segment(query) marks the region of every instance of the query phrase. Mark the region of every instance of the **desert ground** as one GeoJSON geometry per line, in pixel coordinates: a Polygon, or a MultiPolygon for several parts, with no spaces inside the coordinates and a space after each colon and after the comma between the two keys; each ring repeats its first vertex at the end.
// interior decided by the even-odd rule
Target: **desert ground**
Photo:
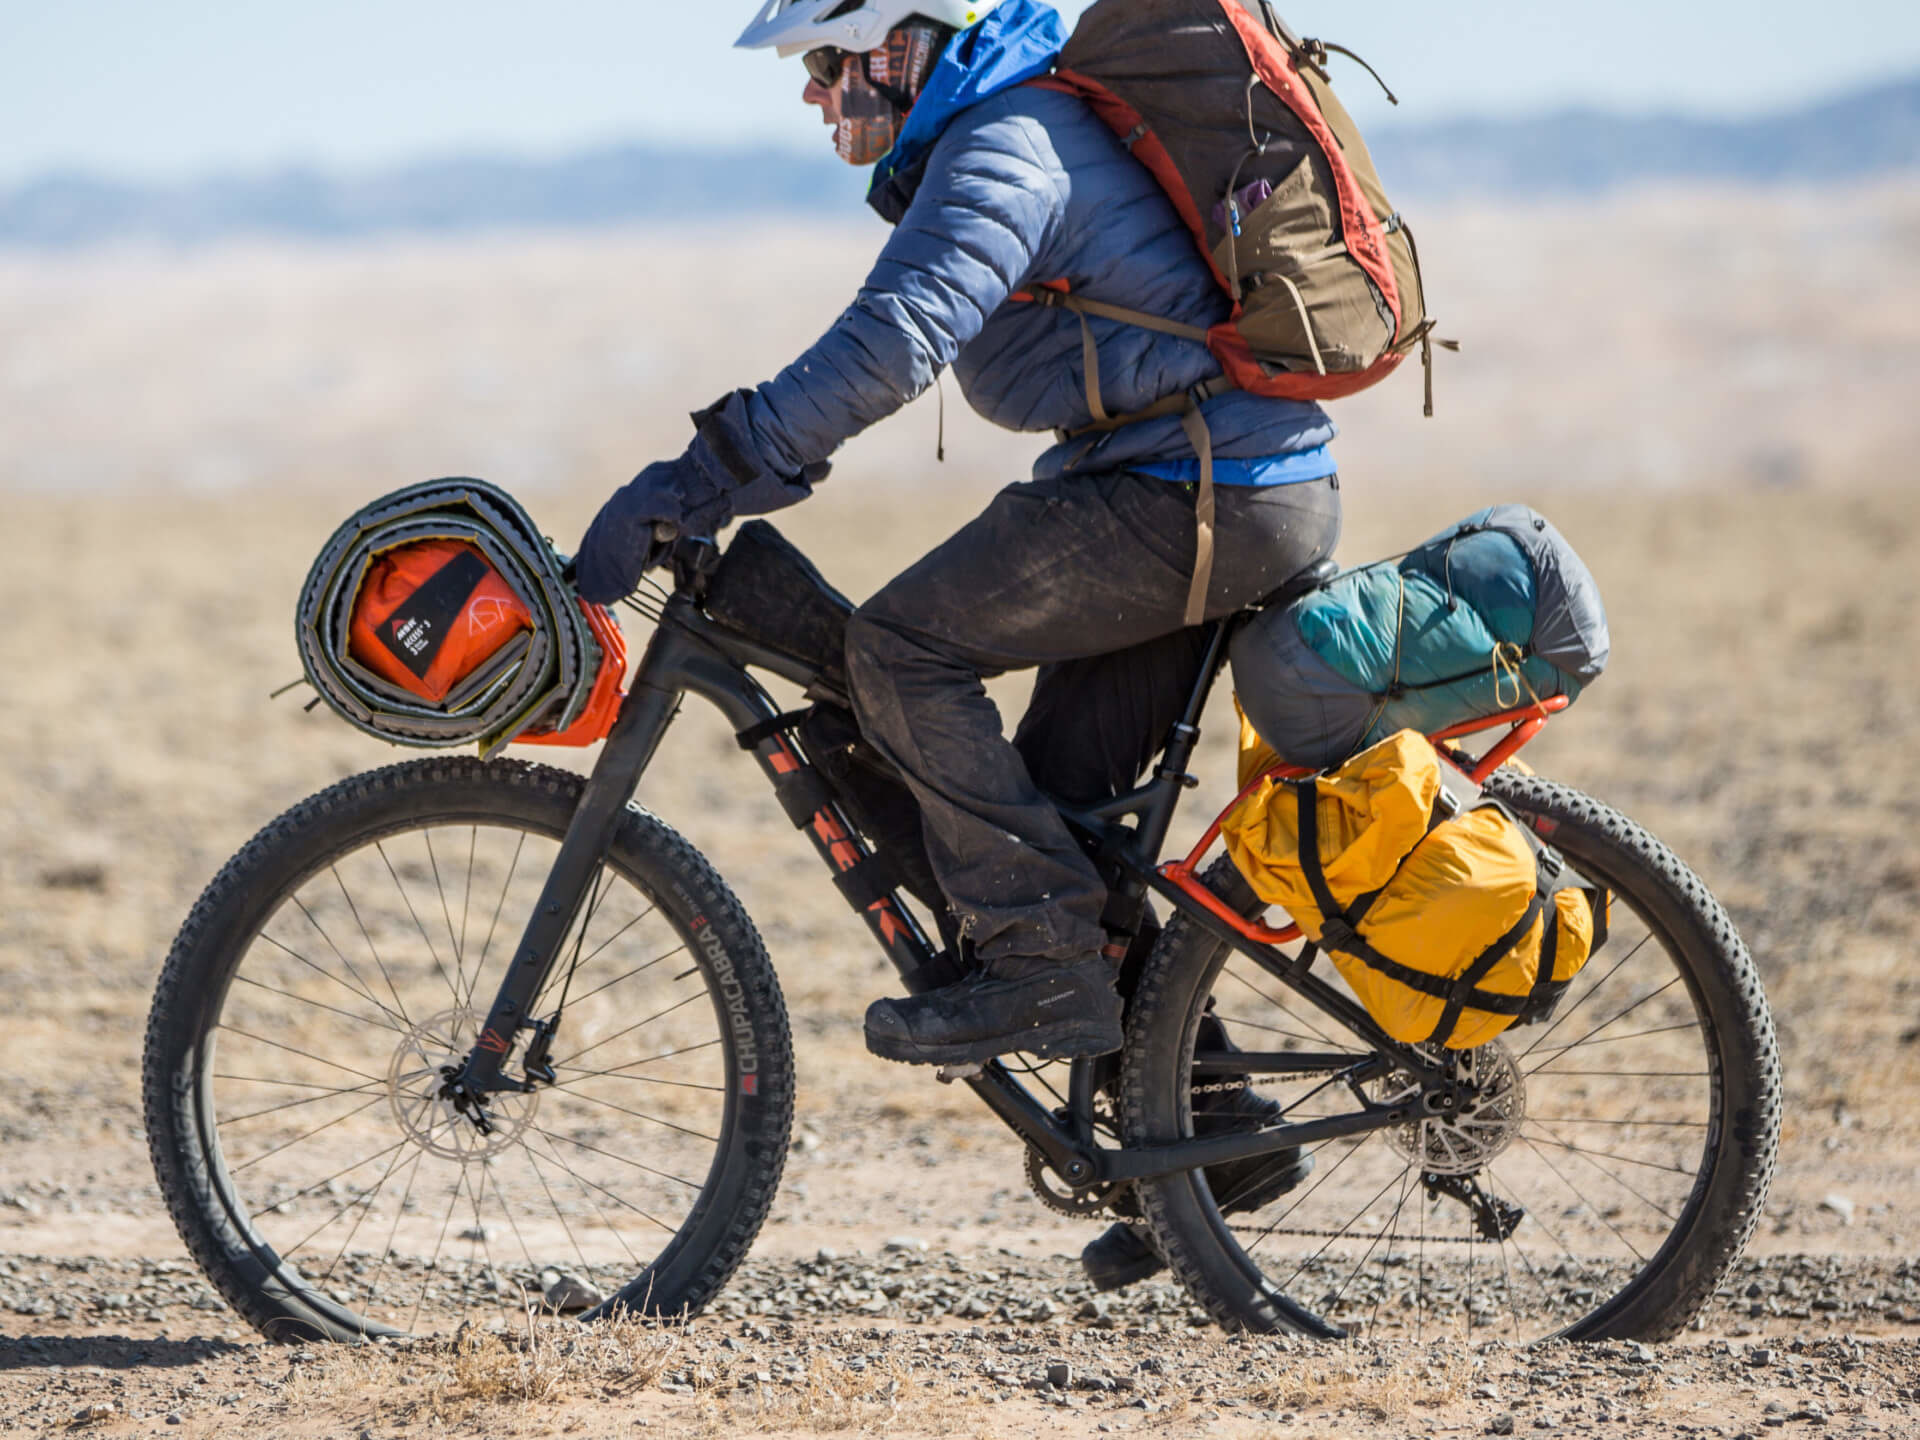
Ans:
{"type": "MultiPolygon", "coordinates": [[[[1399,551],[1488,502],[1521,499],[1551,515],[1596,571],[1615,631],[1610,673],[1527,753],[1538,770],[1602,797],[1659,834],[1724,900],[1756,957],[1777,1021],[1788,1096],[1778,1175],[1749,1255],[1695,1327],[1670,1345],[1515,1346],[1391,1335],[1338,1345],[1222,1336],[1164,1281],[1096,1300],[1072,1259],[1101,1222],[1054,1215],[1028,1194],[1016,1144],[967,1094],[868,1057],[859,1016],[891,978],[716,716],[687,709],[637,798],[688,836],[733,883],[769,946],[793,1020],[800,1091],[784,1182],[750,1260],[708,1316],[669,1330],[471,1327],[392,1346],[291,1351],[263,1345],[202,1281],[155,1193],[138,1099],[144,1015],[161,960],[196,894],[252,832],[314,790],[404,757],[276,688],[297,678],[292,600],[319,543],[354,505],[428,475],[479,474],[515,489],[564,549],[612,485],[685,442],[685,413],[786,363],[846,302],[881,236],[876,226],[774,227],[754,239],[622,234],[0,259],[0,674],[17,760],[0,774],[0,967],[10,991],[0,1160],[0,1432],[225,1435],[767,1433],[1381,1435],[1548,1433],[1732,1436],[1772,1429],[1920,1436],[1920,969],[1920,672],[1909,619],[1920,606],[1920,415],[1920,189],[1692,196],[1437,213],[1421,228],[1437,313],[1468,348],[1441,361],[1439,418],[1422,422],[1413,378],[1339,408],[1349,563],[1399,551]]],[[[948,464],[935,465],[933,397],[850,446],[814,501],[777,521],[850,596],[864,596],[1019,476],[1037,444],[972,421],[948,387],[948,464]]],[[[1233,793],[1232,722],[1224,688],[1208,721],[1187,837],[1233,793]]],[[[994,686],[1009,714],[1021,703],[1017,676],[994,686]]],[[[545,750],[529,758],[583,768],[592,758],[545,750]]]]}

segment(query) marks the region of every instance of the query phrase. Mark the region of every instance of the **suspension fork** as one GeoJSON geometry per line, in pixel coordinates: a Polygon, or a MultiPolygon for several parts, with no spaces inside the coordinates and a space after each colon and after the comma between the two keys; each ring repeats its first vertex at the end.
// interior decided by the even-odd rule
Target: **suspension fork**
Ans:
{"type": "Polygon", "coordinates": [[[562,946],[576,920],[626,813],[628,802],[678,710],[682,692],[647,683],[656,648],[651,644],[630,692],[606,740],[541,893],[475,1043],[457,1077],[449,1075],[447,1097],[464,1111],[490,1093],[531,1089],[529,1082],[507,1077],[502,1070],[518,1031],[535,1023],[530,1011],[549,980],[562,946]]]}

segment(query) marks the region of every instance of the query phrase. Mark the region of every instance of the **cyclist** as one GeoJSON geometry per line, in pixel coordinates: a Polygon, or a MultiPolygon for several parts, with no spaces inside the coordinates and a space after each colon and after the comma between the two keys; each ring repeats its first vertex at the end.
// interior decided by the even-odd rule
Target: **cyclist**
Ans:
{"type": "MultiPolygon", "coordinates": [[[[768,0],[737,43],[806,58],[805,101],[820,108],[842,160],[875,168],[869,202],[895,229],[857,297],[816,344],[768,383],[734,392],[695,416],[696,436],[680,458],[650,466],[606,503],[579,547],[580,593],[606,603],[630,592],[669,534],[711,534],[735,516],[769,512],[806,498],[842,442],[907,404],[950,365],[970,404],[1012,430],[1060,432],[1026,481],[1008,486],[974,520],[863,604],[848,629],[847,669],[861,727],[919,799],[931,861],[979,964],[968,980],[918,997],[875,1001],[865,1017],[868,1048],[897,1062],[960,1064],[1017,1051],[1048,1057],[1094,1057],[1122,1047],[1122,1010],[1102,919],[1107,889],[1046,796],[1087,804],[1132,787],[1188,696],[1202,659],[1202,630],[1184,624],[1195,559],[1197,458],[1177,414],[1096,430],[1079,319],[1025,298],[1043,284],[1205,328],[1226,319],[1230,306],[1188,230],[1150,173],[1080,98],[1025,83],[1048,74],[1066,38],[1059,14],[1037,0],[768,0]],[[981,679],[1038,667],[1033,701],[1011,742],[981,679]]],[[[1208,389],[1203,408],[1221,487],[1207,618],[1226,616],[1257,602],[1333,551],[1341,521],[1330,421],[1316,405],[1208,389]]],[[[1203,343],[1095,318],[1089,332],[1106,409],[1121,417],[1219,379],[1220,367],[1203,343]]]]}

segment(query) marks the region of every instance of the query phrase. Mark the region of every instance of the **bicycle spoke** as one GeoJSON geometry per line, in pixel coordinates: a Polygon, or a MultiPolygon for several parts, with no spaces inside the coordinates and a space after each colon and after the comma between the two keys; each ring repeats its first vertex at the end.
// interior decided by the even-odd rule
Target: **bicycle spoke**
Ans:
{"type": "Polygon", "coordinates": [[[1547,1167],[1576,1198],[1577,1202],[1599,1218],[1602,1224],[1614,1234],[1616,1238],[1644,1264],[1646,1258],[1612,1222],[1608,1216],[1594,1205],[1589,1197],[1570,1181],[1549,1156],[1540,1150],[1528,1136],[1520,1135],[1519,1140],[1536,1154],[1547,1167]]]}
{"type": "MultiPolygon", "coordinates": [[[[1401,1193],[1391,1216],[1386,1236],[1387,1252],[1385,1259],[1391,1261],[1400,1218],[1406,1204],[1411,1185],[1416,1177],[1415,1167],[1410,1164],[1403,1169],[1401,1193]]],[[[1377,1236],[1335,1296],[1334,1305],[1338,1304],[1381,1242],[1377,1236]]],[[[1380,1305],[1388,1288],[1383,1274],[1380,1290],[1369,1317],[1367,1329],[1370,1338],[1376,1330],[1380,1305]]]]}
{"type": "MultiPolygon", "coordinates": [[[[290,949],[263,931],[261,937],[319,973],[324,977],[355,994],[403,1026],[409,1024],[403,1010],[388,1007],[373,994],[366,981],[296,894],[291,901],[352,976],[356,984],[350,985],[303,955],[290,949]]],[[[399,1006],[399,996],[394,992],[395,1006],[399,1006]]],[[[393,988],[389,979],[390,993],[393,988]]]]}
{"type": "MultiPolygon", "coordinates": [[[[464,977],[463,962],[456,933],[454,929],[449,902],[432,843],[432,831],[429,827],[421,832],[442,911],[455,961],[456,977],[464,977]]],[[[457,1002],[461,989],[456,985],[455,996],[457,1002]]]]}
{"type": "Polygon", "coordinates": [[[369,1025],[398,1034],[407,1034],[400,1027],[360,1015],[287,991],[268,985],[244,975],[235,975],[237,982],[346,1019],[357,1025],[369,1025]]]}
{"type": "Polygon", "coordinates": [[[1595,995],[1628,963],[1655,937],[1650,929],[1647,934],[1630,950],[1610,967],[1608,971],[1583,992],[1579,999],[1558,1014],[1545,1030],[1516,1058],[1523,1061],[1531,1053],[1595,995]]]}
{"type": "MultiPolygon", "coordinates": [[[[1541,1062],[1530,1074],[1554,1064],[1560,1056],[1587,1042],[1593,1037],[1681,982],[1677,974],[1666,983],[1618,1013],[1600,1025],[1594,1027],[1571,1045],[1561,1048],[1551,1059],[1541,1062]]],[[[1689,1028],[1683,1026],[1675,1028],[1689,1028]]]]}
{"type": "Polygon", "coordinates": [[[583,1271],[587,1271],[592,1268],[560,1204],[544,1174],[539,1168],[536,1157],[530,1145],[522,1145],[521,1150],[536,1178],[578,1259],[583,1271]]]}
{"type": "Polygon", "coordinates": [[[633,1117],[642,1119],[689,1136],[716,1144],[722,1143],[720,1137],[707,1134],[588,1094],[578,1090],[568,1092],[574,1098],[605,1107],[633,1117]]]}
{"type": "MultiPolygon", "coordinates": [[[[1270,996],[1250,981],[1235,967],[1229,966],[1227,973],[1246,988],[1297,1024],[1304,1025],[1311,1035],[1294,1037],[1302,1039],[1311,1039],[1336,1050],[1342,1047],[1322,1032],[1311,1022],[1301,1017],[1285,1003],[1270,996]]],[[[1275,1033],[1287,1034],[1291,1032],[1277,1031],[1275,1033]]]]}
{"type": "Polygon", "coordinates": [[[241,1164],[230,1167],[230,1173],[237,1175],[258,1164],[300,1143],[349,1120],[382,1102],[385,1097],[377,1095],[354,1109],[241,1164]]]}
{"type": "Polygon", "coordinates": [[[305,1058],[377,1084],[385,1084],[384,1079],[336,1062],[328,1060],[288,1045],[261,1037],[222,1022],[214,1028],[305,1058]]]}
{"type": "Polygon", "coordinates": [[[291,1101],[239,1115],[225,1118],[223,1124],[232,1125],[291,1109],[313,1104],[342,1095],[364,1094],[370,1085],[364,1084],[357,1087],[329,1091],[322,1094],[291,1101]]]}
{"type": "MultiPolygon", "coordinates": [[[[1590,1040],[1592,1044],[1608,1044],[1644,1038],[1661,1034],[1690,1030],[1698,1030],[1698,1021],[1688,1021],[1618,1036],[1611,1036],[1596,1040],[1590,1040]]],[[[1552,1047],[1549,1053],[1556,1056],[1565,1053],[1582,1044],[1589,1043],[1590,1036],[1564,1046],[1552,1047]]],[[[1542,1067],[1537,1066],[1525,1073],[1532,1074],[1542,1067]]],[[[1543,1066],[1550,1062],[1542,1061],[1543,1066]]]]}
{"type": "MultiPolygon", "coordinates": [[[[495,936],[500,918],[528,837],[526,832],[521,832],[489,924],[488,932],[476,965],[475,984],[483,970],[495,936]]],[[[471,986],[462,1001],[468,1008],[472,1006],[473,990],[471,986]]]]}
{"type": "Polygon", "coordinates": [[[641,1079],[646,1077],[631,1076],[625,1072],[645,1065],[714,1047],[722,1043],[718,1038],[663,1052],[607,1070],[583,1072],[587,1076],[607,1076],[630,1079],[641,1079]]]}
{"type": "Polygon", "coordinates": [[[603,1224],[619,1243],[633,1265],[644,1267],[645,1262],[632,1249],[618,1229],[607,1217],[593,1198],[591,1191],[597,1190],[612,1200],[637,1214],[671,1235],[675,1229],[607,1187],[581,1175],[554,1150],[551,1137],[545,1132],[539,1132],[541,1137],[547,1144],[551,1159],[579,1185],[583,1194],[603,1224]]]}
{"type": "Polygon", "coordinates": [[[654,1023],[668,1015],[703,997],[707,993],[703,987],[667,1008],[575,1052],[564,1060],[555,1063],[556,1070],[571,1064],[581,1056],[654,1023]]]}
{"type": "MultiPolygon", "coordinates": [[[[676,955],[685,953],[686,947],[681,945],[613,979],[604,983],[576,998],[571,1002],[577,1006],[607,990],[650,969],[676,955]]],[[[625,929],[645,918],[645,914],[635,917],[620,933],[625,933],[625,929]]],[[[591,955],[581,962],[583,968],[595,957],[591,955]]],[[[613,940],[619,938],[617,934],[606,943],[611,944],[613,940]]],[[[601,951],[607,947],[603,944],[601,951]]]]}
{"type": "Polygon", "coordinates": [[[378,951],[367,926],[345,885],[336,863],[329,868],[343,901],[347,906],[388,988],[403,1023],[411,1024],[391,975],[378,951]]]}
{"type": "Polygon", "coordinates": [[[1543,1139],[1539,1136],[1534,1136],[1537,1141],[1578,1154],[1612,1160],[1622,1163],[1691,1177],[1698,1172],[1681,1166],[1641,1160],[1608,1152],[1586,1149],[1558,1139],[1543,1139]]]}
{"type": "Polygon", "coordinates": [[[625,1074],[614,1070],[582,1071],[556,1082],[552,1089],[579,1093],[568,1088],[581,1081],[594,1078],[607,1078],[722,1094],[728,1093],[726,1087],[663,1079],[657,1077],[625,1074]]]}
{"type": "MultiPolygon", "coordinates": [[[[460,932],[456,947],[456,955],[464,955],[465,950],[477,847],[477,825],[470,827],[470,843],[466,874],[463,886],[463,899],[460,932]]],[[[472,986],[466,993],[471,996],[472,986]]]]}
{"type": "Polygon", "coordinates": [[[550,1140],[560,1140],[579,1148],[629,1166],[662,1179],[671,1180],[696,1192],[703,1188],[693,1181],[654,1168],[563,1134],[558,1134],[535,1127],[529,1127],[550,1140]]]}
{"type": "Polygon", "coordinates": [[[385,849],[384,842],[376,841],[374,847],[380,856],[417,930],[426,946],[435,968],[445,981],[457,1009],[464,1002],[452,976],[448,974],[429,936],[397,871],[385,849]]]}
{"type": "MultiPolygon", "coordinates": [[[[460,1191],[465,1181],[465,1171],[464,1166],[456,1175],[446,1214],[442,1221],[433,1251],[426,1261],[425,1271],[430,1274],[435,1270],[444,1246],[444,1241],[459,1199],[460,1191]]],[[[419,1313],[426,1297],[427,1286],[423,1280],[408,1325],[408,1330],[417,1329],[419,1313]]]]}
{"type": "MultiPolygon", "coordinates": [[[[1677,1223],[1677,1217],[1616,1174],[1598,1163],[1594,1155],[1601,1152],[1592,1152],[1562,1141],[1549,1129],[1548,1134],[1554,1138],[1551,1142],[1541,1142],[1524,1135],[1520,1137],[1539,1153],[1539,1143],[1552,1143],[1580,1157],[1587,1165],[1603,1174],[1616,1185],[1625,1190],[1671,1223],[1677,1223]]],[[[1678,1170],[1674,1173],[1692,1174],[1683,1170],[1678,1170]]]]}

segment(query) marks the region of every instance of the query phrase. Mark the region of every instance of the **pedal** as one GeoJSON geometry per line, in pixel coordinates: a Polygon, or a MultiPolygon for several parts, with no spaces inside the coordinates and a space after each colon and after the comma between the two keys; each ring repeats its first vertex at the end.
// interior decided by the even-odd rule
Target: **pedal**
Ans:
{"type": "Polygon", "coordinates": [[[950,1084],[962,1080],[970,1080],[978,1078],[983,1074],[983,1063],[975,1062],[961,1065],[940,1067],[936,1072],[936,1079],[943,1084],[950,1084]]]}

